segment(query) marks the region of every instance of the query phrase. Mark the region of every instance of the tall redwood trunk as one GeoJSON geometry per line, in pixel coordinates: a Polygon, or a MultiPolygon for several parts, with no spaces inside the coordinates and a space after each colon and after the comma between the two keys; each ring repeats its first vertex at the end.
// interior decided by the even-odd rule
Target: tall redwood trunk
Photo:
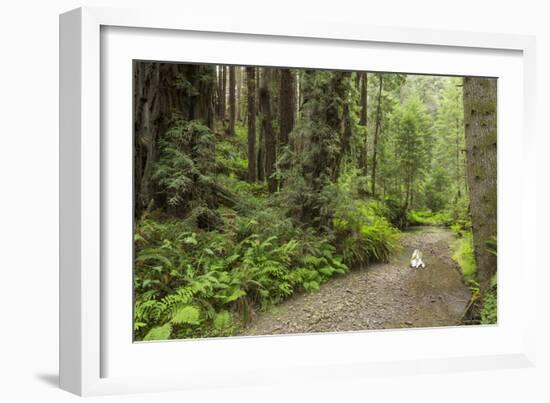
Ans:
{"type": "Polygon", "coordinates": [[[289,69],[282,69],[280,77],[280,88],[279,99],[280,103],[279,110],[279,126],[280,130],[279,143],[280,147],[288,144],[290,132],[293,130],[294,126],[295,91],[295,86],[294,73],[289,69]]]}
{"type": "Polygon", "coordinates": [[[247,79],[247,91],[248,95],[247,100],[248,118],[247,116],[248,130],[248,178],[250,182],[256,181],[257,174],[256,147],[256,90],[255,67],[246,67],[247,79]]]}
{"type": "MultiPolygon", "coordinates": [[[[258,141],[257,148],[257,177],[258,181],[263,182],[265,178],[265,153],[264,130],[260,120],[260,128],[258,141]]],[[[260,97],[260,85],[261,77],[263,73],[261,68],[256,68],[256,77],[257,99],[261,98],[260,97]]],[[[259,102],[258,103],[258,111],[261,113],[259,102]]]]}
{"type": "Polygon", "coordinates": [[[235,118],[237,122],[241,122],[241,107],[242,85],[242,69],[240,66],[235,68],[236,69],[235,73],[236,85],[236,116],[235,118]]]}
{"type": "Polygon", "coordinates": [[[367,93],[368,77],[368,73],[365,72],[361,73],[360,96],[360,104],[361,108],[360,113],[360,120],[359,124],[365,126],[367,125],[367,93]]]}
{"type": "Polygon", "coordinates": [[[144,62],[134,62],[134,181],[135,203],[134,208],[135,216],[140,216],[142,212],[150,206],[155,199],[156,189],[152,177],[153,166],[157,159],[156,145],[160,135],[166,131],[171,113],[175,111],[186,112],[184,93],[176,85],[178,77],[185,69],[184,65],[144,62]]]}
{"type": "Polygon", "coordinates": [[[376,117],[375,130],[373,144],[372,172],[371,175],[371,192],[374,197],[376,194],[376,179],[377,157],[377,149],[378,145],[379,135],[381,120],[381,97],[383,85],[383,78],[382,74],[379,74],[379,87],[377,99],[377,108],[376,117]]]}
{"type": "Polygon", "coordinates": [[[235,66],[230,66],[229,69],[229,123],[228,132],[232,137],[235,133],[236,105],[236,77],[235,66]]]}
{"type": "Polygon", "coordinates": [[[180,64],[135,61],[133,65],[134,71],[133,83],[134,111],[134,204],[135,217],[139,217],[145,210],[153,207],[163,207],[165,200],[158,190],[153,177],[153,170],[158,157],[157,153],[159,140],[169,128],[170,120],[175,112],[186,120],[199,120],[212,128],[214,123],[215,71],[214,66],[203,66],[180,64]],[[189,91],[181,87],[180,83],[181,79],[187,81],[196,91],[189,91]]]}
{"type": "Polygon", "coordinates": [[[277,187],[277,182],[273,175],[275,173],[276,151],[276,140],[272,122],[271,101],[270,86],[272,74],[270,67],[262,70],[262,75],[260,89],[260,105],[262,132],[264,137],[265,155],[265,176],[267,180],[269,192],[272,193],[276,191],[277,187]]]}
{"type": "Polygon", "coordinates": [[[226,126],[225,125],[226,111],[227,89],[227,66],[221,66],[221,95],[220,118],[221,122],[222,120],[222,125],[226,126]]]}
{"type": "Polygon", "coordinates": [[[472,228],[475,258],[477,267],[477,276],[482,292],[488,287],[491,277],[496,272],[497,258],[487,250],[487,242],[497,235],[497,80],[493,79],[466,77],[463,82],[463,95],[466,153],[467,162],[466,166],[470,200],[470,213],[472,221],[472,228]]]}

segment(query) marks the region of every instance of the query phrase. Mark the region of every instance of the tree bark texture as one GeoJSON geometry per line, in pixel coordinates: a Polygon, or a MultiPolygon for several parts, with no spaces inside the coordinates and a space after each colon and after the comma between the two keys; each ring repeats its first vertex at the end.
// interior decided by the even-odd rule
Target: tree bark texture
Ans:
{"type": "Polygon", "coordinates": [[[360,98],[360,104],[361,108],[360,113],[360,120],[359,124],[365,126],[367,125],[367,93],[368,77],[368,73],[365,72],[361,73],[360,98]]]}
{"type": "Polygon", "coordinates": [[[272,73],[271,69],[267,68],[262,71],[262,75],[260,89],[260,105],[262,132],[264,137],[265,157],[265,175],[268,185],[268,189],[270,193],[276,192],[277,186],[277,182],[273,175],[275,173],[276,153],[276,140],[272,120],[270,86],[272,73]]]}
{"type": "Polygon", "coordinates": [[[375,196],[376,186],[376,179],[377,157],[377,149],[378,145],[379,135],[381,120],[381,97],[383,86],[383,78],[382,74],[379,74],[379,88],[377,98],[377,108],[376,117],[375,130],[373,142],[373,155],[372,162],[371,185],[372,185],[371,190],[372,195],[375,196]]]}
{"type": "Polygon", "coordinates": [[[487,250],[487,241],[497,234],[497,111],[496,106],[497,98],[497,79],[472,78],[464,78],[463,85],[463,97],[466,151],[467,164],[466,168],[470,199],[470,211],[472,222],[472,227],[475,259],[477,267],[477,277],[482,291],[488,287],[491,277],[496,271],[497,258],[487,250]]]}
{"type": "Polygon", "coordinates": [[[157,159],[156,144],[160,135],[167,129],[171,113],[177,111],[182,111],[184,107],[184,100],[183,93],[177,86],[177,79],[183,69],[183,65],[173,64],[142,62],[134,62],[134,170],[134,183],[135,203],[134,210],[135,216],[140,216],[145,209],[150,206],[155,197],[155,188],[151,177],[154,163],[157,159]]]}
{"type": "Polygon", "coordinates": [[[223,125],[225,125],[226,112],[227,90],[227,66],[221,66],[221,98],[220,117],[220,121],[221,119],[223,125]]]}
{"type": "Polygon", "coordinates": [[[283,146],[289,143],[289,133],[293,130],[294,126],[295,91],[295,86],[294,73],[289,69],[282,69],[280,76],[280,89],[279,98],[280,102],[279,111],[280,116],[279,121],[280,134],[279,139],[279,145],[283,146]]]}
{"type": "Polygon", "coordinates": [[[235,136],[235,130],[236,108],[236,71],[235,73],[236,67],[231,65],[229,68],[229,124],[228,131],[231,136],[235,136]]]}
{"type": "Polygon", "coordinates": [[[180,64],[145,62],[134,62],[133,66],[134,72],[133,92],[134,112],[134,171],[135,215],[140,216],[153,202],[162,204],[154,184],[151,179],[155,162],[157,161],[158,140],[168,129],[172,116],[176,114],[187,120],[199,120],[212,129],[214,124],[215,71],[214,66],[199,66],[180,64]],[[189,91],[189,84],[196,90],[189,91]]]}
{"type": "Polygon", "coordinates": [[[247,79],[247,102],[248,116],[247,120],[248,126],[248,178],[250,182],[256,181],[257,174],[256,157],[256,90],[255,67],[246,67],[247,79]]]}

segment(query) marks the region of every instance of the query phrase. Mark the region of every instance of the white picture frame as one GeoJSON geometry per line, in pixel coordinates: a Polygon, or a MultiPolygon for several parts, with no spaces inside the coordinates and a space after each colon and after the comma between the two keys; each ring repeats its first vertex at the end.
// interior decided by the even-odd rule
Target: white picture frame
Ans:
{"type": "Polygon", "coordinates": [[[535,232],[535,176],[533,113],[535,85],[534,38],[529,36],[375,27],[323,21],[304,21],[300,24],[190,16],[163,11],[80,8],[60,16],[60,386],[78,395],[93,395],[272,383],[353,378],[378,374],[413,374],[431,372],[527,367],[535,364],[535,322],[527,313],[534,312],[535,284],[526,279],[535,278],[534,245],[529,239],[535,232]],[[131,58],[156,60],[356,69],[405,72],[492,76],[499,77],[498,109],[499,139],[499,322],[498,326],[358,332],[332,334],[197,340],[132,344],[130,319],[131,283],[127,283],[131,243],[121,242],[114,248],[108,243],[126,239],[131,230],[123,201],[128,199],[128,172],[131,111],[127,104],[131,94],[131,75],[126,76],[131,58]],[[176,43],[186,43],[186,54],[169,53],[176,43]],[[116,259],[122,262],[123,271],[108,270],[116,259]],[[506,211],[517,211],[513,222],[502,219],[506,211]],[[457,346],[456,340],[477,341],[475,345],[457,346]],[[111,158],[124,154],[121,164],[114,165],[111,158]],[[320,356],[314,353],[322,346],[330,353],[320,356]],[[361,55],[376,55],[375,60],[361,61],[361,55]],[[512,303],[510,296],[519,292],[524,296],[512,303]]]}

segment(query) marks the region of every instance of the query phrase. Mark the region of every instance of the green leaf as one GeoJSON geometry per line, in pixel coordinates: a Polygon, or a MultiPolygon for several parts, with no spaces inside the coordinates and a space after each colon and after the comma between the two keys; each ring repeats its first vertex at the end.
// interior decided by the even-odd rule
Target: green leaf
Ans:
{"type": "Polygon", "coordinates": [[[303,286],[306,291],[315,291],[319,290],[320,286],[318,282],[314,281],[307,281],[303,283],[303,286]]]}
{"type": "Polygon", "coordinates": [[[332,276],[335,271],[336,270],[329,266],[328,266],[317,269],[319,272],[326,277],[328,277],[332,276]]]}
{"type": "Polygon", "coordinates": [[[172,319],[172,323],[177,324],[189,324],[196,325],[200,324],[199,315],[200,317],[200,312],[195,306],[187,305],[177,310],[172,319]]]}
{"type": "Polygon", "coordinates": [[[143,340],[147,341],[154,340],[165,340],[169,339],[172,329],[172,327],[170,323],[166,323],[165,325],[159,327],[155,327],[150,330],[145,336],[143,340]]]}
{"type": "Polygon", "coordinates": [[[167,267],[171,268],[173,266],[171,260],[169,259],[165,256],[159,253],[155,250],[148,252],[143,252],[138,255],[135,260],[136,262],[157,261],[163,264],[167,267]]]}
{"type": "Polygon", "coordinates": [[[142,322],[135,321],[134,324],[134,330],[138,330],[143,327],[147,325],[146,323],[142,322]]]}
{"type": "Polygon", "coordinates": [[[214,328],[218,330],[223,330],[227,328],[231,325],[232,319],[230,313],[227,311],[222,311],[219,313],[217,313],[213,320],[214,328]]]}
{"type": "Polygon", "coordinates": [[[236,300],[241,297],[246,295],[246,293],[245,291],[240,289],[236,289],[233,293],[228,296],[224,297],[223,300],[224,303],[228,303],[236,300]]]}
{"type": "Polygon", "coordinates": [[[196,235],[193,233],[192,235],[187,237],[183,239],[183,242],[186,244],[197,245],[198,243],[198,241],[196,239],[196,235]]]}

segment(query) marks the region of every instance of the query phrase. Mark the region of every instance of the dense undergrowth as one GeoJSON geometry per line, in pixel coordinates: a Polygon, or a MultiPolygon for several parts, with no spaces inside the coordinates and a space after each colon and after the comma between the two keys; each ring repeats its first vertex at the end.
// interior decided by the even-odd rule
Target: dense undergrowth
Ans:
{"type": "Polygon", "coordinates": [[[245,132],[237,126],[236,137],[216,139],[216,155],[213,166],[197,165],[194,160],[186,157],[174,144],[182,143],[209,158],[212,135],[205,127],[193,123],[185,124],[180,122],[168,134],[170,139],[156,168],[156,175],[165,186],[173,210],[170,215],[159,211],[146,212],[136,223],[134,240],[135,248],[134,291],[135,298],[134,323],[134,340],[227,336],[248,323],[256,311],[268,309],[297,292],[314,292],[331,277],[377,261],[387,261],[397,244],[399,232],[390,222],[395,215],[389,204],[360,197],[358,188],[350,185],[350,176],[344,177],[325,194],[330,223],[323,226],[307,226],[295,217],[294,210],[281,201],[294,197],[290,186],[269,197],[265,183],[246,183],[245,132]],[[209,196],[222,189],[230,190],[229,203],[209,203],[209,196]],[[200,182],[202,197],[188,197],[200,182]],[[191,199],[202,203],[180,204],[191,199]]]}

